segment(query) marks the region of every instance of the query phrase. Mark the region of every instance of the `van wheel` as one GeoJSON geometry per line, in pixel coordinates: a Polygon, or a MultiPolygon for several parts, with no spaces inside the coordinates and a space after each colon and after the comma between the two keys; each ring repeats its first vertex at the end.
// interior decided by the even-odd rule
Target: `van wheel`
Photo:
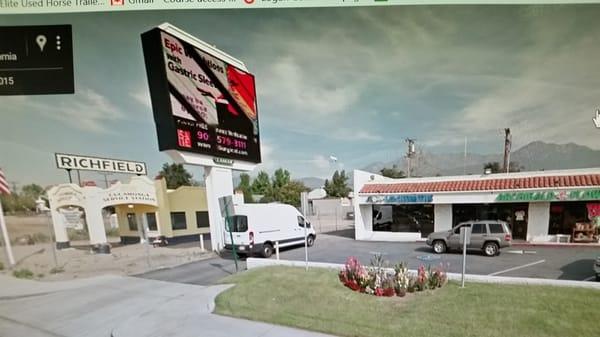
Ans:
{"type": "Polygon", "coordinates": [[[486,256],[494,256],[498,254],[499,250],[498,244],[494,242],[488,242],[484,244],[483,251],[486,256]]]}
{"type": "Polygon", "coordinates": [[[273,252],[273,247],[271,244],[267,243],[266,242],[263,246],[262,251],[262,255],[264,258],[268,258],[272,256],[273,252]]]}
{"type": "Polygon", "coordinates": [[[315,237],[313,235],[309,235],[307,238],[307,245],[308,247],[312,247],[314,245],[315,237]]]}
{"type": "Polygon", "coordinates": [[[441,254],[445,252],[447,248],[446,245],[443,240],[435,240],[432,245],[433,249],[436,254],[441,254]]]}

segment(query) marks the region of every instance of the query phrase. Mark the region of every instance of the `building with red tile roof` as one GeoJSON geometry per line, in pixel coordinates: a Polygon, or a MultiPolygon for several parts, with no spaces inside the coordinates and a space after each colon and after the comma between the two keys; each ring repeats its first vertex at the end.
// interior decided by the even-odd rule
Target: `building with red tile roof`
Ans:
{"type": "Polygon", "coordinates": [[[355,233],[357,239],[372,240],[412,241],[422,239],[434,231],[449,230],[460,221],[502,220],[508,222],[516,239],[533,242],[565,240],[581,242],[598,242],[599,233],[595,226],[600,226],[600,219],[590,216],[588,209],[596,209],[600,203],[600,168],[492,174],[436,177],[393,179],[362,171],[354,171],[354,190],[358,191],[355,201],[355,233]]]}

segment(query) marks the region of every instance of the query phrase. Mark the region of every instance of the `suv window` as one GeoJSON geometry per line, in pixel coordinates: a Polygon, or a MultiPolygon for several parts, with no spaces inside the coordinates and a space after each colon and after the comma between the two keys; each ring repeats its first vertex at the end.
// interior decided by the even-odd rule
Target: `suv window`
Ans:
{"type": "Polygon", "coordinates": [[[454,230],[454,234],[460,234],[460,228],[465,227],[469,227],[472,225],[470,224],[462,224],[464,225],[457,226],[454,230]]]}
{"type": "Polygon", "coordinates": [[[236,232],[246,232],[248,229],[247,220],[247,216],[243,215],[236,215],[234,216],[230,216],[226,224],[226,228],[229,229],[229,226],[231,226],[233,230],[231,231],[236,232]]]}
{"type": "Polygon", "coordinates": [[[504,233],[504,230],[502,224],[498,223],[490,223],[488,224],[490,232],[490,233],[495,234],[504,233]]]}
{"type": "Polygon", "coordinates": [[[486,231],[485,224],[479,223],[475,223],[477,224],[473,224],[471,234],[486,234],[486,231]]]}

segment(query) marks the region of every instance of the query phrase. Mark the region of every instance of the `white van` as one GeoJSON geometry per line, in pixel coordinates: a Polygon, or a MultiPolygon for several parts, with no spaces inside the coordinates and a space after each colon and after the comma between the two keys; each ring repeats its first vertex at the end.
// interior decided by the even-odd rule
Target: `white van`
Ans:
{"type": "MultiPolygon", "coordinates": [[[[307,245],[312,246],[316,238],[316,231],[297,209],[290,205],[282,204],[243,204],[235,206],[235,215],[229,218],[233,231],[233,240],[238,253],[251,255],[258,254],[268,258],[273,254],[276,242],[279,242],[279,248],[297,245],[304,245],[306,224],[307,245]]],[[[225,249],[232,250],[230,234],[226,229],[224,233],[225,249]]]]}

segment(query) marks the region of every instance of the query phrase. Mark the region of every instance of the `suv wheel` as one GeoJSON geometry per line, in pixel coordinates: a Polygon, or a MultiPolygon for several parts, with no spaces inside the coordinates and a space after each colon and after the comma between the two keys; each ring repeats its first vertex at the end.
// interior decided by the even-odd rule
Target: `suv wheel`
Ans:
{"type": "Polygon", "coordinates": [[[483,251],[486,256],[494,256],[498,254],[499,250],[498,244],[494,242],[488,242],[484,244],[483,251]]]}
{"type": "Polygon", "coordinates": [[[436,254],[441,254],[445,252],[447,248],[445,242],[442,240],[435,240],[432,245],[433,249],[436,254]]]}

